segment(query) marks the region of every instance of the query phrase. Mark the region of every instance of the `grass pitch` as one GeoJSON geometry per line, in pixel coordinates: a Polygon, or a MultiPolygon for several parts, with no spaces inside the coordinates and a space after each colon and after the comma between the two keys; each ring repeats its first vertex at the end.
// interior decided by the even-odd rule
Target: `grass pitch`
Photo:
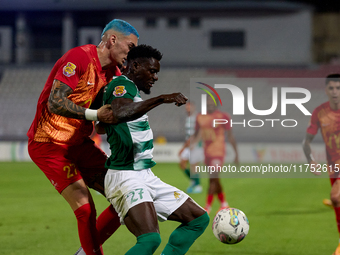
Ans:
{"type": "MultiPolygon", "coordinates": [[[[256,255],[317,255],[332,254],[338,243],[338,235],[333,210],[324,206],[321,199],[329,197],[330,187],[328,178],[310,179],[283,179],[236,178],[232,179],[221,179],[229,204],[245,212],[250,222],[250,228],[248,236],[239,244],[231,245],[222,244],[213,235],[210,224],[204,234],[196,241],[187,254],[198,255],[219,254],[256,255]]],[[[27,162],[10,163],[0,162],[0,255],[73,255],[80,245],[77,233],[76,219],[68,205],[48,181],[44,175],[33,163],[27,162]]],[[[134,236],[127,231],[126,227],[122,226],[103,246],[105,254],[123,254],[136,243],[134,236]]],[[[187,189],[188,181],[176,164],[159,164],[152,169],[162,180],[183,190],[187,189]]],[[[162,222],[160,226],[162,244],[154,254],[160,254],[166,243],[169,236],[178,223],[172,222],[162,222]]],[[[93,192],[98,214],[109,205],[103,196],[93,192]]],[[[201,194],[191,195],[200,205],[204,205],[208,179],[201,179],[205,191],[201,194]]],[[[211,221],[219,206],[216,198],[211,215],[211,221]]]]}

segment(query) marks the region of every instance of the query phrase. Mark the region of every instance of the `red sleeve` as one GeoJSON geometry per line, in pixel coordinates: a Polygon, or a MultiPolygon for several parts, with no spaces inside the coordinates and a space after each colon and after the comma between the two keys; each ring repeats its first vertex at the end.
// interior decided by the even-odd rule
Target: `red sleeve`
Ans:
{"type": "Polygon", "coordinates": [[[61,62],[57,71],[55,78],[56,79],[66,84],[74,90],[77,87],[80,77],[85,73],[90,60],[89,59],[85,51],[80,48],[81,47],[77,47],[70,50],[66,53],[64,55],[61,59],[61,62]]]}
{"type": "Polygon", "coordinates": [[[320,126],[319,120],[318,117],[318,113],[319,111],[317,107],[313,112],[310,120],[309,126],[307,128],[307,133],[314,135],[316,135],[320,126]]]}

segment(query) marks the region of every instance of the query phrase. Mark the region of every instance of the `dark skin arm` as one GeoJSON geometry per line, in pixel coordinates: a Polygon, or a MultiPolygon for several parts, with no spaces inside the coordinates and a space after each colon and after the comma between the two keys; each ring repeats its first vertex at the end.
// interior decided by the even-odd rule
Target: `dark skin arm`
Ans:
{"type": "MultiPolygon", "coordinates": [[[[85,119],[85,112],[86,108],[80,106],[74,103],[67,98],[73,91],[69,86],[63,83],[58,80],[54,80],[51,91],[48,101],[48,108],[50,112],[59,115],[70,118],[79,119],[85,119]]],[[[106,123],[112,123],[113,119],[111,105],[105,105],[98,109],[97,115],[99,121],[106,123]]]]}
{"type": "MultiPolygon", "coordinates": [[[[185,104],[188,99],[183,94],[179,93],[172,93],[174,94],[161,95],[157,97],[151,98],[147,100],[139,102],[135,102],[131,99],[123,98],[118,98],[112,101],[111,104],[112,109],[116,109],[113,112],[113,124],[117,124],[134,120],[142,116],[149,111],[154,108],[164,103],[174,103],[178,106],[185,104]]],[[[97,134],[105,134],[105,123],[98,122],[95,127],[97,134]]]]}
{"type": "Polygon", "coordinates": [[[154,108],[164,103],[168,104],[170,103],[174,103],[178,106],[185,104],[188,99],[184,95],[180,93],[175,93],[171,94],[161,95],[157,97],[151,98],[147,100],[139,102],[135,102],[131,99],[122,98],[118,98],[112,101],[111,106],[113,110],[114,108],[113,115],[113,124],[117,124],[134,120],[142,116],[149,111],[154,108]]]}

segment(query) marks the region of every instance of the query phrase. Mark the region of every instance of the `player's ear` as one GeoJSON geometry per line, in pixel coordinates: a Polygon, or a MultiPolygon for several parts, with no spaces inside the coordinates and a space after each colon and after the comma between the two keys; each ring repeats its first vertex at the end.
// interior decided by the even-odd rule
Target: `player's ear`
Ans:
{"type": "Polygon", "coordinates": [[[140,66],[140,65],[137,61],[133,61],[132,66],[131,64],[132,68],[132,69],[134,72],[138,70],[140,66]]]}
{"type": "Polygon", "coordinates": [[[117,41],[117,36],[115,34],[111,34],[109,37],[109,41],[110,45],[114,45],[117,41]]]}

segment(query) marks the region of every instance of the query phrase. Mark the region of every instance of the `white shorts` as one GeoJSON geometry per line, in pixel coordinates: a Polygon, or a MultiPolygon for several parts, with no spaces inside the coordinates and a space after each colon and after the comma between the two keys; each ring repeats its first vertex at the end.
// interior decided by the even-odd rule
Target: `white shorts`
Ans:
{"type": "Polygon", "coordinates": [[[180,156],[181,159],[184,160],[189,160],[190,162],[190,164],[196,164],[200,162],[204,162],[204,155],[203,148],[198,146],[195,146],[191,151],[187,146],[182,152],[180,156]]]}
{"type": "Polygon", "coordinates": [[[138,171],[130,170],[113,170],[109,169],[105,177],[105,194],[107,199],[113,206],[118,214],[121,223],[124,224],[124,219],[129,209],[143,202],[153,202],[154,204],[159,221],[166,221],[168,217],[186,201],[189,197],[187,194],[177,188],[163,182],[158,177],[154,175],[150,168],[138,171]]]}

